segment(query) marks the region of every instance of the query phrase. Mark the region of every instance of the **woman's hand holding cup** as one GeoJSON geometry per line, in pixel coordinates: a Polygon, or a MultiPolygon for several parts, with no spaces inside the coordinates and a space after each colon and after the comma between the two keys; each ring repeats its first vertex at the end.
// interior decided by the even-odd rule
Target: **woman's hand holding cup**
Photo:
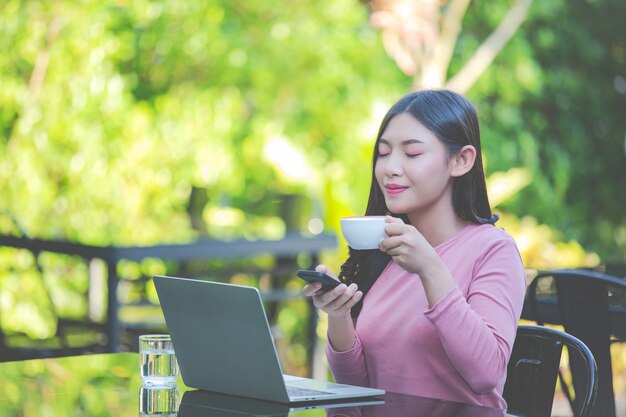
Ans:
{"type": "Polygon", "coordinates": [[[436,253],[432,247],[420,232],[413,226],[409,224],[405,224],[400,218],[395,218],[387,215],[385,231],[388,236],[380,242],[379,249],[391,256],[394,262],[406,271],[420,275],[424,273],[424,269],[430,265],[439,265],[440,262],[436,253]]]}

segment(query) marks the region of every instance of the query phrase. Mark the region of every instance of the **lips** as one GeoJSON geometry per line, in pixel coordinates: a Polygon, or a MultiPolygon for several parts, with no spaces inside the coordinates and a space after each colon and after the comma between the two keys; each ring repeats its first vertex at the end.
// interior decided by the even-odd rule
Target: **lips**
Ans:
{"type": "Polygon", "coordinates": [[[393,195],[398,194],[406,190],[409,187],[399,185],[397,184],[385,184],[385,188],[387,192],[387,194],[393,195]]]}

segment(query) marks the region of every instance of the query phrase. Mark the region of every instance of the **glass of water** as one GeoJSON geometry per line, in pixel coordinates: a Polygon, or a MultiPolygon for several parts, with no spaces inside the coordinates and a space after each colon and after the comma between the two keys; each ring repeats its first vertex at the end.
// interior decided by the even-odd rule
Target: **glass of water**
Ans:
{"type": "Polygon", "coordinates": [[[169,335],[161,334],[155,334],[153,335],[143,335],[139,336],[140,372],[141,379],[145,385],[170,385],[175,384],[178,376],[178,367],[172,342],[169,335]]]}

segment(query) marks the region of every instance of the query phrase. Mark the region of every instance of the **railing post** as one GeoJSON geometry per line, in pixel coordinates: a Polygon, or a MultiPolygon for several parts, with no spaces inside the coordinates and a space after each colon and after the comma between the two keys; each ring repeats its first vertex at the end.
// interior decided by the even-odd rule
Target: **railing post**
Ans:
{"type": "Polygon", "coordinates": [[[107,321],[106,325],[108,338],[107,345],[107,352],[119,352],[120,332],[120,327],[118,313],[119,303],[117,295],[117,289],[119,281],[119,277],[117,275],[116,261],[109,260],[111,261],[107,261],[107,272],[108,276],[107,285],[108,292],[107,303],[107,321]]]}

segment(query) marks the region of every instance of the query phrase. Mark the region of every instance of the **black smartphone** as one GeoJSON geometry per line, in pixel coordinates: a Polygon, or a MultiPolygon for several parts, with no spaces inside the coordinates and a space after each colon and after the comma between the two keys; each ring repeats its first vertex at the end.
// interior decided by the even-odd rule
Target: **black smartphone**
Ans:
{"type": "Polygon", "coordinates": [[[310,283],[317,282],[322,282],[322,291],[328,291],[334,288],[340,284],[339,281],[321,272],[316,271],[312,270],[298,270],[297,275],[301,278],[310,283]]]}

